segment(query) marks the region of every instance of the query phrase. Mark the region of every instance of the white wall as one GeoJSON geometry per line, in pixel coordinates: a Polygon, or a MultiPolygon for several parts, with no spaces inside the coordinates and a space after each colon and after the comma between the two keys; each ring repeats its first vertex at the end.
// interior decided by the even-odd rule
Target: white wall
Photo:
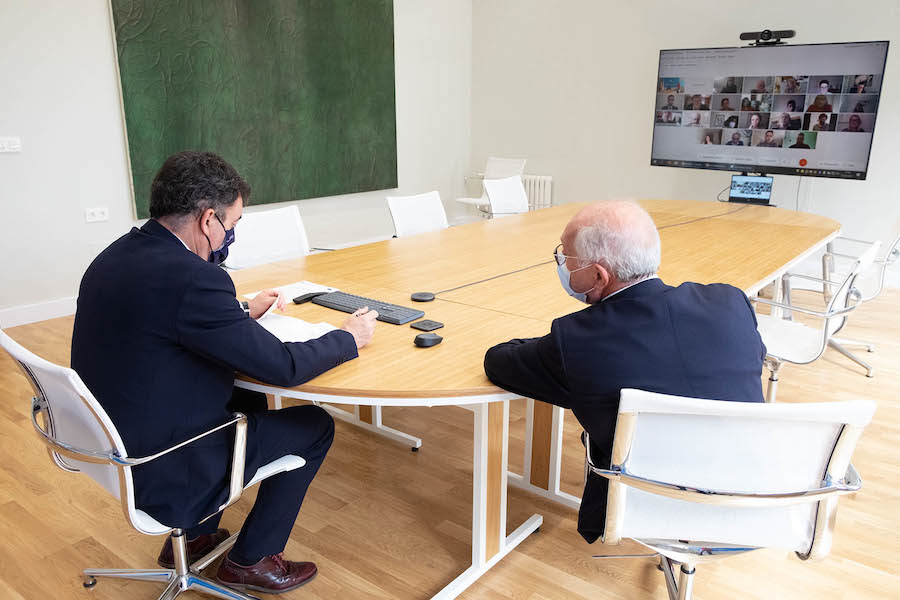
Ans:
{"type": "MultiPolygon", "coordinates": [[[[825,0],[815,3],[758,0],[745,6],[708,0],[674,3],[668,1],[604,2],[593,0],[477,0],[473,3],[472,168],[481,168],[488,155],[528,157],[527,173],[553,175],[555,199],[562,202],[592,201],[618,196],[711,200],[730,183],[730,173],[649,166],[654,95],[659,49],[740,45],[739,33],[766,29],[797,29],[798,35],[792,43],[880,40],[892,40],[867,181],[863,182],[804,178],[799,187],[799,208],[832,217],[843,224],[845,235],[884,240],[900,214],[900,193],[897,175],[900,165],[900,89],[895,74],[900,67],[900,3],[896,0],[867,0],[852,8],[843,0],[825,0]]],[[[799,177],[776,176],[773,203],[788,208],[796,208],[799,177]]]]}
{"type": "MultiPolygon", "coordinates": [[[[107,0],[0,0],[0,136],[21,136],[23,153],[0,155],[0,279],[0,321],[4,326],[71,312],[81,275],[92,259],[112,241],[140,222],[134,220],[128,185],[127,167],[107,0]],[[84,208],[107,205],[110,217],[109,222],[85,224],[84,208]]],[[[463,181],[468,167],[471,82],[471,2],[394,0],[399,190],[394,193],[416,193],[439,189],[451,219],[462,212],[451,199],[463,195],[463,181]]],[[[297,201],[312,246],[325,246],[394,233],[384,200],[385,191],[297,201]]]]}

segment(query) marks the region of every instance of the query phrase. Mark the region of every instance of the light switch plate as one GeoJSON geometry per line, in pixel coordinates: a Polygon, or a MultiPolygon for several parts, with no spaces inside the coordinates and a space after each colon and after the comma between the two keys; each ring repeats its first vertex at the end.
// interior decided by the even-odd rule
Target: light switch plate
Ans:
{"type": "Polygon", "coordinates": [[[22,151],[21,138],[17,137],[0,137],[0,153],[18,153],[22,151]]]}
{"type": "Polygon", "coordinates": [[[88,223],[109,221],[108,207],[103,206],[99,207],[85,208],[85,221],[88,223]]]}

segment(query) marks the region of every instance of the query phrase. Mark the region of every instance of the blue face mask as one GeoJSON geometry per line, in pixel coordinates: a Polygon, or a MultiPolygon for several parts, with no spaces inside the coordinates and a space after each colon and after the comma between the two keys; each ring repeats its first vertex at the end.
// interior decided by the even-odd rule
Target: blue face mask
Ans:
{"type": "MultiPolygon", "coordinates": [[[[225,229],[225,227],[218,215],[215,215],[220,224],[225,232],[225,237],[221,246],[216,250],[211,251],[208,261],[213,264],[218,265],[224,262],[228,255],[228,248],[235,240],[235,231],[233,226],[232,229],[225,229]]],[[[207,237],[209,243],[208,235],[207,237]]]]}
{"type": "Polygon", "coordinates": [[[572,289],[570,281],[571,273],[592,266],[588,265],[570,272],[567,268],[566,263],[556,265],[557,267],[558,275],[563,288],[572,297],[584,303],[587,303],[587,294],[591,292],[595,288],[592,288],[584,292],[577,292],[572,289]]]}

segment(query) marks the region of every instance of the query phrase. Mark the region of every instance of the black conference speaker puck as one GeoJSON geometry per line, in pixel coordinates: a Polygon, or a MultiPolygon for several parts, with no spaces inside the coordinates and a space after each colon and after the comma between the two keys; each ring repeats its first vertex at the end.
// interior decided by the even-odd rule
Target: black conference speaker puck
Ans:
{"type": "Polygon", "coordinates": [[[411,300],[417,302],[429,302],[435,300],[435,294],[430,292],[418,292],[411,295],[411,300]]]}

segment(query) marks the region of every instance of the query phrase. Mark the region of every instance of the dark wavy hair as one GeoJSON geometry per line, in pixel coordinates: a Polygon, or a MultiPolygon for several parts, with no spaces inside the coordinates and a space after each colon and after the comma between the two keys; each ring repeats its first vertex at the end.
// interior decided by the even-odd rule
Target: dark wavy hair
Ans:
{"type": "Polygon", "coordinates": [[[218,214],[234,204],[238,197],[242,198],[244,205],[248,204],[251,189],[249,185],[228,162],[215,153],[195,151],[182,151],[167,158],[153,180],[149,202],[150,216],[155,219],[167,217],[181,217],[200,214],[211,208],[218,214]]]}

